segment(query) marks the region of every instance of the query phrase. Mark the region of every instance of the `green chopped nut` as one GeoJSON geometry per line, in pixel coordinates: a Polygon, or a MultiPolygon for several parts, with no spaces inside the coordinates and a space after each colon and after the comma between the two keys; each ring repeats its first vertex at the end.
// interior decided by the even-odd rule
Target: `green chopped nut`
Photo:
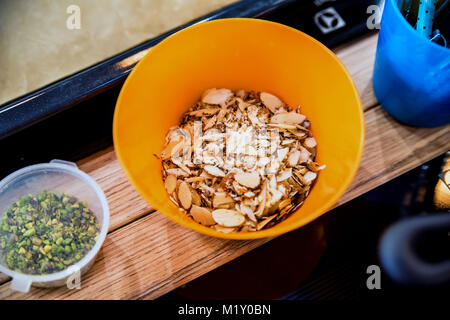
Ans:
{"type": "Polygon", "coordinates": [[[36,237],[34,237],[32,241],[32,243],[38,246],[42,244],[42,240],[36,237]]]}
{"type": "Polygon", "coordinates": [[[33,228],[31,229],[30,229],[24,232],[23,235],[25,237],[29,237],[34,235],[35,233],[35,229],[33,228]]]}
{"type": "Polygon", "coordinates": [[[88,207],[86,202],[81,202],[76,198],[66,194],[61,194],[44,191],[35,196],[28,195],[21,198],[9,209],[4,213],[0,223],[0,253],[2,259],[10,269],[27,274],[47,274],[61,271],[80,260],[92,249],[98,239],[100,231],[99,223],[95,215],[88,207]]]}

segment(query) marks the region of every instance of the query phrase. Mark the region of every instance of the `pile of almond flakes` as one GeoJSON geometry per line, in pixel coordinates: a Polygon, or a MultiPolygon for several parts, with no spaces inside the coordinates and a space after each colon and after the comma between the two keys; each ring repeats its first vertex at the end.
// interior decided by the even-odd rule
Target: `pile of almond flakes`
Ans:
{"type": "Polygon", "coordinates": [[[233,92],[228,89],[209,89],[203,93],[201,100],[185,113],[179,126],[171,128],[166,137],[166,144],[161,156],[165,186],[173,202],[200,224],[214,228],[221,232],[244,232],[257,231],[280,222],[299,207],[308,195],[319,170],[324,169],[315,162],[316,142],[311,133],[309,120],[297,110],[292,112],[278,97],[265,92],[257,93],[240,90],[233,92]],[[248,132],[259,133],[258,139],[248,135],[248,132]],[[271,134],[271,140],[267,142],[268,130],[271,134]],[[230,154],[244,155],[230,158],[230,154]],[[222,152],[226,146],[227,153],[222,152]],[[200,130],[203,136],[199,136],[200,130]]]}

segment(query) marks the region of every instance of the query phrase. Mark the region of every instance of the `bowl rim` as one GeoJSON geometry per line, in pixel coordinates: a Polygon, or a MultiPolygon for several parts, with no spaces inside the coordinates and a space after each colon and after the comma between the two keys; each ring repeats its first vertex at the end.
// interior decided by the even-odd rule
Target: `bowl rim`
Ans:
{"type": "MultiPolygon", "coordinates": [[[[319,217],[331,208],[345,192],[354,178],[360,166],[365,140],[365,123],[363,106],[355,83],[346,67],[338,57],[328,48],[320,42],[312,37],[294,28],[278,23],[261,19],[249,18],[227,18],[208,21],[196,24],[181,30],[171,35],[150,49],[150,50],[137,64],[130,73],[120,91],[115,107],[113,123],[113,134],[114,150],[123,171],[133,186],[144,199],[151,205],[153,209],[163,214],[172,221],[184,227],[198,232],[202,234],[218,238],[238,240],[249,240],[276,237],[299,228],[308,224],[319,217]],[[276,229],[270,228],[258,231],[238,233],[239,232],[223,233],[197,223],[193,224],[183,217],[176,218],[166,213],[153,204],[150,195],[139,188],[137,183],[125,165],[125,162],[121,154],[118,142],[118,119],[119,107],[122,103],[123,97],[127,91],[132,79],[139,69],[146,61],[151,59],[156,49],[184,34],[200,28],[204,28],[211,25],[227,23],[233,23],[236,22],[255,23],[275,26],[275,27],[292,32],[311,41],[325,52],[340,66],[351,85],[358,106],[357,111],[360,119],[359,124],[361,126],[358,149],[355,161],[356,163],[352,171],[343,182],[340,190],[334,194],[312,214],[298,223],[291,223],[276,229]]],[[[301,210],[300,206],[293,214],[301,210]]]]}

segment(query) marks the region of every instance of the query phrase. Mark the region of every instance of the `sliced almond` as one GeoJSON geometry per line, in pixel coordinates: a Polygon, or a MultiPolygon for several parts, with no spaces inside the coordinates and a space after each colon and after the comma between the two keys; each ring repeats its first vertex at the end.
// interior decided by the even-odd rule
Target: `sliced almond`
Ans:
{"type": "Polygon", "coordinates": [[[303,115],[298,113],[292,111],[292,112],[279,113],[274,115],[271,119],[271,123],[286,124],[291,125],[300,124],[307,118],[303,115]]]}
{"type": "Polygon", "coordinates": [[[196,190],[192,188],[190,188],[192,197],[192,204],[194,205],[201,206],[202,200],[201,202],[201,198],[200,196],[196,190]]]}
{"type": "Polygon", "coordinates": [[[257,222],[256,216],[255,215],[253,211],[250,207],[243,205],[241,205],[240,208],[241,213],[242,213],[248,217],[251,221],[257,222]]]}
{"type": "Polygon", "coordinates": [[[188,176],[188,174],[184,171],[178,168],[169,168],[171,169],[167,169],[166,172],[171,175],[180,176],[188,176]]]}
{"type": "Polygon", "coordinates": [[[305,148],[301,147],[300,150],[300,154],[299,163],[307,163],[311,156],[311,153],[305,148]]]}
{"type": "Polygon", "coordinates": [[[196,116],[201,117],[199,116],[209,115],[213,115],[219,112],[221,109],[217,107],[213,107],[215,108],[205,108],[193,111],[189,113],[189,115],[196,116]]]}
{"type": "Polygon", "coordinates": [[[173,158],[172,161],[175,164],[181,169],[189,175],[191,174],[191,171],[182,163],[180,159],[173,158]]]}
{"type": "Polygon", "coordinates": [[[257,172],[245,173],[247,172],[243,172],[241,173],[236,173],[234,177],[236,181],[240,184],[249,188],[256,188],[260,183],[260,177],[258,173],[257,172]]]}
{"type": "Polygon", "coordinates": [[[183,208],[187,210],[188,209],[191,207],[192,201],[192,196],[189,185],[184,180],[180,185],[178,189],[178,198],[183,208]]]}
{"type": "Polygon", "coordinates": [[[313,161],[308,161],[307,164],[306,163],[308,169],[313,172],[318,172],[320,169],[321,168],[318,163],[317,163],[313,161]]]}
{"type": "Polygon", "coordinates": [[[269,217],[268,217],[262,221],[258,223],[257,228],[258,231],[262,229],[278,215],[276,214],[274,215],[273,215],[269,217]]]}
{"type": "Polygon", "coordinates": [[[304,179],[308,185],[309,184],[311,183],[317,178],[317,174],[315,172],[309,171],[304,175],[304,179]]]}
{"type": "Polygon", "coordinates": [[[266,126],[282,129],[289,130],[293,130],[297,129],[297,127],[293,125],[280,123],[270,123],[266,126]]]}
{"type": "Polygon", "coordinates": [[[242,225],[245,221],[245,217],[240,213],[234,210],[222,209],[217,209],[212,212],[212,215],[215,222],[224,227],[238,227],[242,225]]]}
{"type": "Polygon", "coordinates": [[[294,132],[294,134],[297,138],[301,138],[300,139],[305,137],[306,135],[306,133],[304,132],[294,132]]]}
{"type": "Polygon", "coordinates": [[[164,160],[170,159],[173,154],[175,154],[180,151],[183,145],[183,139],[182,137],[178,137],[178,138],[171,140],[164,149],[161,153],[161,158],[164,160]]]}
{"type": "Polygon", "coordinates": [[[277,181],[278,183],[284,181],[288,179],[292,176],[292,168],[288,168],[290,169],[283,170],[279,176],[277,177],[277,181]]]}
{"type": "Polygon", "coordinates": [[[294,139],[286,139],[288,140],[284,140],[282,141],[282,145],[288,145],[293,143],[297,141],[294,139]]]}
{"type": "Polygon", "coordinates": [[[284,160],[289,150],[289,148],[281,148],[283,149],[278,149],[278,158],[277,160],[281,162],[284,160]]]}
{"type": "Polygon", "coordinates": [[[266,203],[267,193],[267,183],[264,183],[260,194],[261,200],[259,204],[259,206],[256,212],[255,213],[256,216],[259,217],[263,216],[266,203]]]}
{"type": "Polygon", "coordinates": [[[288,159],[288,164],[292,167],[296,166],[298,163],[300,158],[301,152],[298,150],[295,151],[289,154],[288,159]]]}
{"type": "Polygon", "coordinates": [[[227,193],[223,192],[218,192],[214,195],[213,202],[213,206],[214,208],[218,208],[225,205],[226,206],[231,205],[229,204],[234,204],[235,202],[227,193]]]}
{"type": "Polygon", "coordinates": [[[304,139],[304,143],[305,147],[309,148],[313,148],[317,146],[316,140],[312,137],[311,137],[304,139]]]}
{"type": "Polygon", "coordinates": [[[211,128],[215,125],[216,121],[216,117],[215,116],[211,118],[206,121],[205,126],[203,130],[205,130],[205,131],[211,128]]]}
{"type": "Polygon", "coordinates": [[[252,198],[255,196],[255,193],[251,191],[247,191],[249,192],[245,192],[243,195],[245,196],[243,197],[252,198]]]}
{"type": "Polygon", "coordinates": [[[231,90],[222,88],[223,89],[218,89],[214,88],[208,90],[203,93],[202,98],[202,102],[209,104],[218,105],[224,104],[233,94],[231,90]]]}
{"type": "Polygon", "coordinates": [[[172,194],[175,190],[177,186],[177,180],[176,176],[169,174],[166,178],[165,182],[165,186],[166,190],[169,194],[172,194]]]}
{"type": "Polygon", "coordinates": [[[214,166],[208,165],[207,164],[204,168],[204,169],[208,174],[219,177],[225,177],[225,172],[224,172],[220,169],[214,166]]]}
{"type": "Polygon", "coordinates": [[[212,214],[210,210],[206,208],[195,205],[192,205],[190,212],[194,220],[206,226],[208,226],[216,224],[212,216],[212,214]]]}
{"type": "Polygon", "coordinates": [[[283,106],[283,102],[277,97],[271,94],[264,92],[263,91],[260,95],[260,98],[263,104],[273,113],[275,113],[279,108],[283,106]]]}
{"type": "Polygon", "coordinates": [[[196,177],[186,178],[185,181],[189,183],[198,182],[204,181],[206,178],[207,177],[200,176],[196,177]]]}

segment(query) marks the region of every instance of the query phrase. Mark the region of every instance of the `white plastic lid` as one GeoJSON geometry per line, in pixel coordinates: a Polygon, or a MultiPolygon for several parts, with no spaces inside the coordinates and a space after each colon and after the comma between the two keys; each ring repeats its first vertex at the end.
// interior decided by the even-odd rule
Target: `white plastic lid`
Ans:
{"type": "Polygon", "coordinates": [[[16,201],[29,194],[36,195],[45,190],[56,193],[66,193],[77,198],[81,201],[87,202],[89,208],[96,216],[100,225],[100,234],[97,242],[91,250],[79,261],[65,270],[55,273],[43,275],[32,275],[20,273],[9,269],[2,259],[2,254],[0,254],[0,272],[12,277],[12,289],[17,291],[28,292],[32,283],[48,283],[57,281],[66,278],[72,274],[74,269],[80,270],[87,265],[95,258],[103,243],[108,230],[110,214],[106,198],[103,192],[97,183],[85,173],[78,169],[75,163],[61,160],[53,160],[49,163],[45,163],[29,166],[21,169],[9,175],[0,182],[0,220],[6,212],[16,201]]]}

